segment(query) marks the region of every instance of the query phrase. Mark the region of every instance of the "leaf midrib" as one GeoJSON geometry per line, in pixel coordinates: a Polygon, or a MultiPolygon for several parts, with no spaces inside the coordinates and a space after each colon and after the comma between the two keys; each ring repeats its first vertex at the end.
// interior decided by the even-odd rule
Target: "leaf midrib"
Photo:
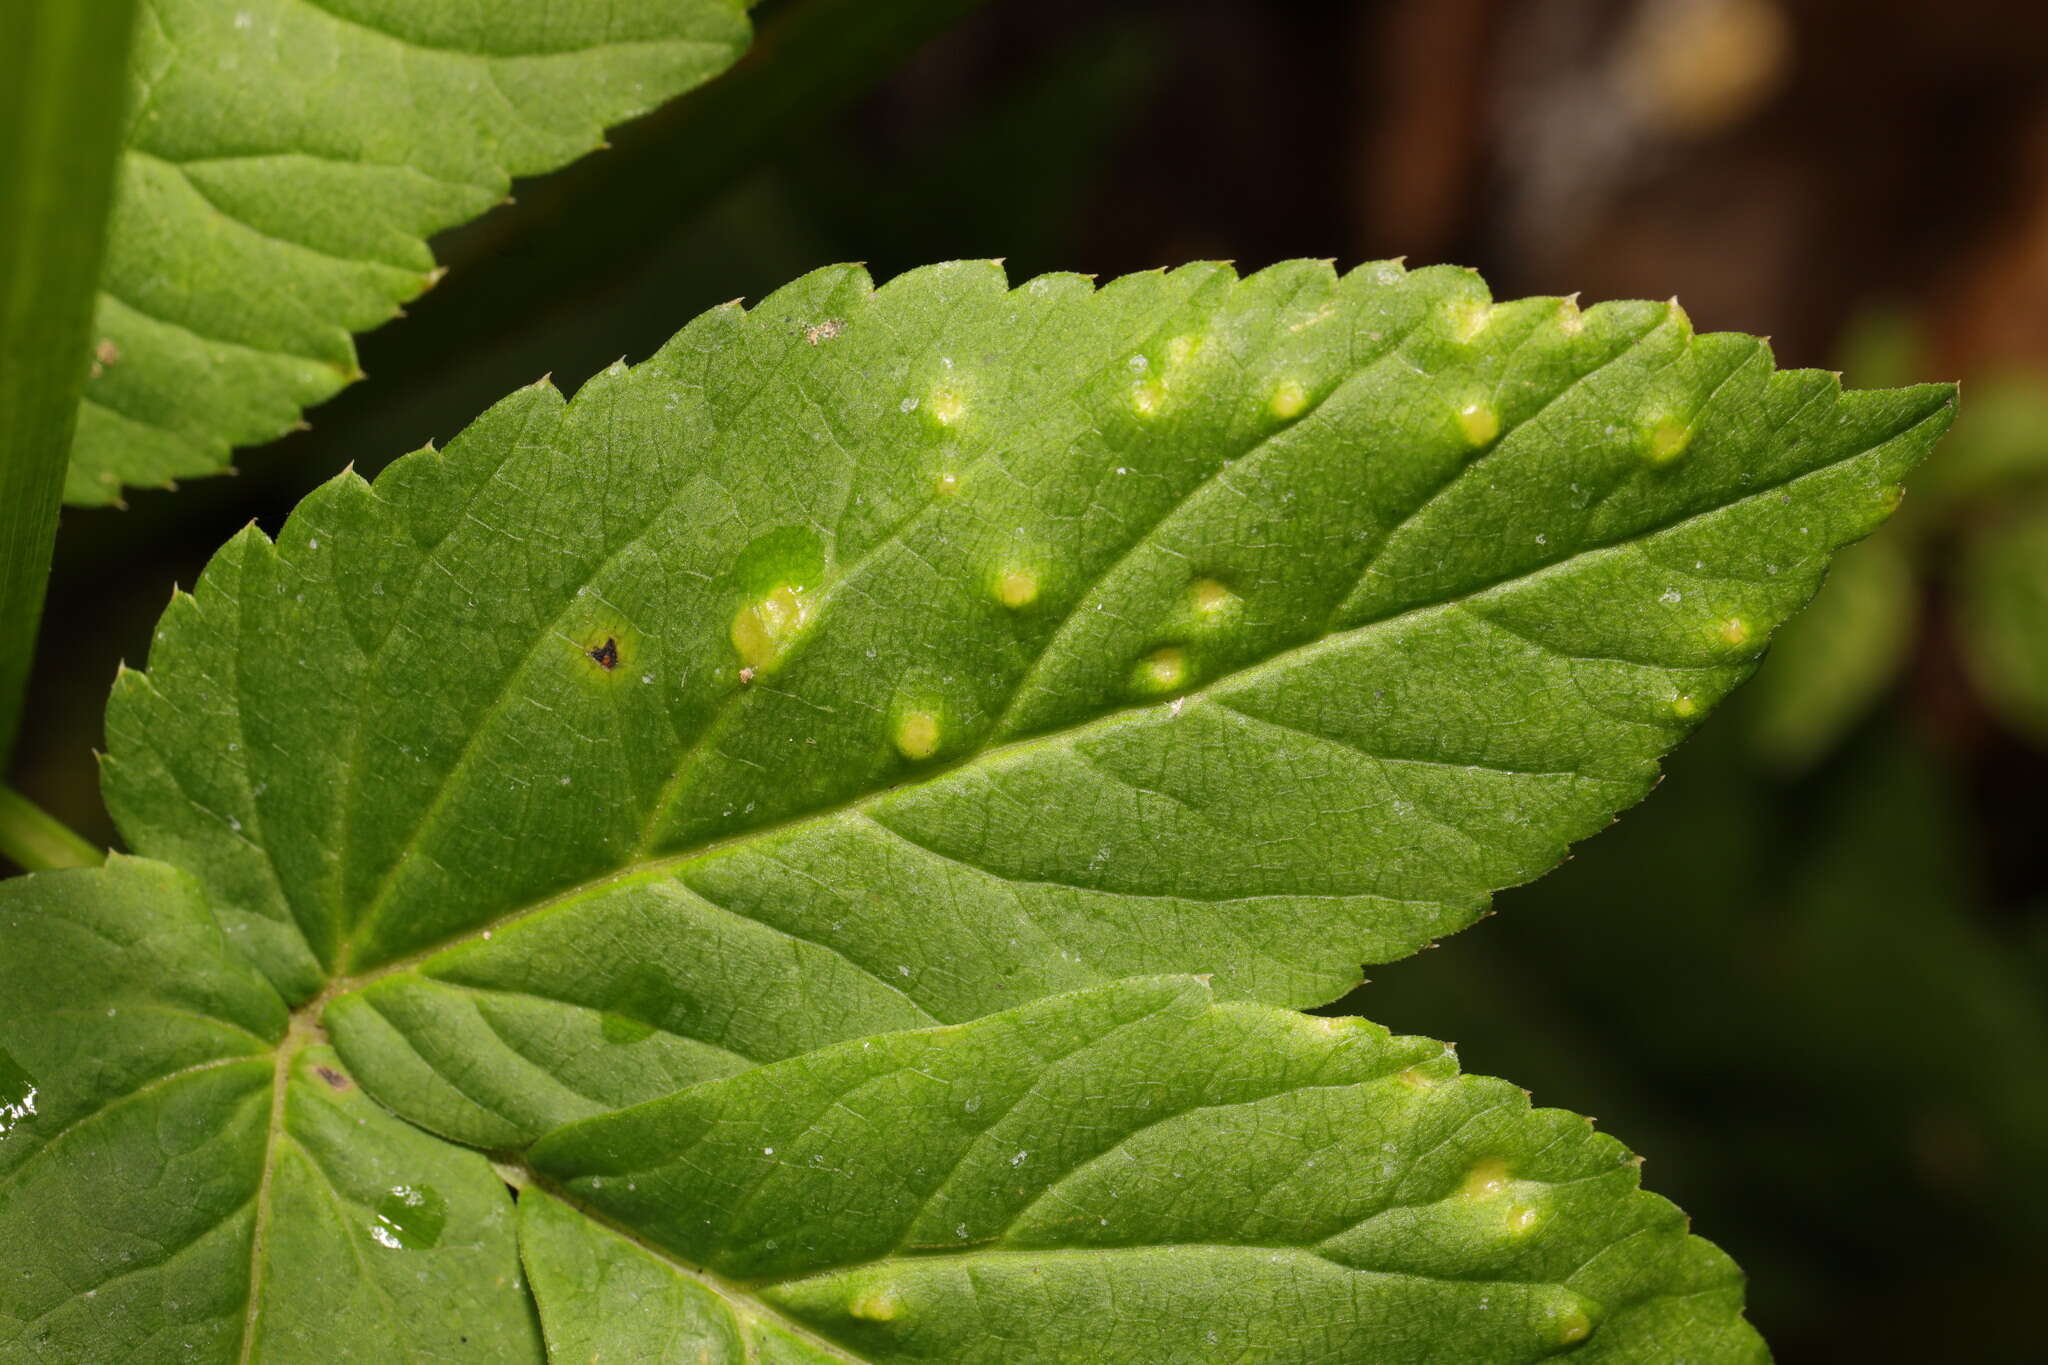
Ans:
{"type": "Polygon", "coordinates": [[[1716,516],[1824,475],[1938,419],[1947,404],[1943,401],[1874,443],[1785,478],[1755,487],[1741,496],[1598,544],[1584,546],[1531,569],[1510,572],[1440,601],[1417,605],[1306,640],[1170,698],[1119,707],[1067,729],[1019,738],[975,750],[908,783],[867,792],[839,804],[759,826],[667,855],[635,862],[515,908],[420,949],[354,975],[334,978],[322,1000],[362,988],[384,977],[413,968],[442,953],[565,904],[730,853],[751,844],[867,809],[909,790],[924,789],[975,765],[1002,763],[1055,744],[1071,744],[1097,733],[1115,730],[1139,716],[1171,708],[1185,708],[1344,646],[1367,634],[1461,608],[1493,594],[1539,582],[1601,556],[1621,552],[1705,518],[1716,516]]]}
{"type": "Polygon", "coordinates": [[[285,1037],[278,1042],[272,1081],[271,1103],[258,1188],[254,1196],[254,1223],[251,1231],[247,1301],[237,1365],[247,1365],[254,1359],[267,1261],[264,1253],[272,1210],[270,1194],[280,1151],[291,1065],[309,1039],[313,1025],[303,1015],[295,1015],[285,1037]]]}

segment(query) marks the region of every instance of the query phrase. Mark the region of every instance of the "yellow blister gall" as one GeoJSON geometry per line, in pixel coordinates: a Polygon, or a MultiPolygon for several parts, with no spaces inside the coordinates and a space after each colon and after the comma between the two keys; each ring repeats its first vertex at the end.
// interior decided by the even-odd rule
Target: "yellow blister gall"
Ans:
{"type": "Polygon", "coordinates": [[[938,715],[926,710],[912,710],[901,713],[895,720],[893,734],[894,745],[905,758],[915,762],[928,759],[938,752],[942,742],[941,724],[938,715]]]}
{"type": "Polygon", "coordinates": [[[1140,690],[1157,693],[1170,692],[1184,685],[1188,677],[1188,665],[1185,651],[1178,646],[1166,646],[1155,651],[1140,662],[1135,670],[1134,681],[1140,690]]]}
{"type": "Polygon", "coordinates": [[[734,617],[730,630],[730,638],[744,668],[756,674],[773,667],[810,622],[813,608],[803,589],[792,585],[783,585],[743,605],[734,617]]]}
{"type": "Polygon", "coordinates": [[[1037,600],[1040,588],[1037,576],[1023,569],[1009,569],[995,577],[994,592],[997,599],[1004,607],[1015,610],[1029,606],[1037,600]]]}
{"type": "Polygon", "coordinates": [[[1283,421],[1290,421],[1300,416],[1308,407],[1310,395],[1306,387],[1298,380],[1290,378],[1282,381],[1275,386],[1268,400],[1268,410],[1274,418],[1283,421]]]}

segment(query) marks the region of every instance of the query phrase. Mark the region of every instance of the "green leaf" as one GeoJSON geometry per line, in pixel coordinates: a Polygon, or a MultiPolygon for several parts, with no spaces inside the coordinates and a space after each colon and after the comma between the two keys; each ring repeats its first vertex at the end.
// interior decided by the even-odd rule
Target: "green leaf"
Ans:
{"type": "Polygon", "coordinates": [[[117,857],[108,867],[0,881],[0,1143],[0,1243],[11,1249],[0,1283],[0,1361],[219,1362],[389,1360],[392,1342],[404,1342],[405,1359],[500,1362],[541,1359],[513,1245],[513,1204],[488,1162],[396,1120],[364,1096],[303,1021],[290,1024],[278,995],[225,941],[190,877],[159,864],[117,857]]]}
{"type": "Polygon", "coordinates": [[[2022,503],[1969,540],[1960,574],[1958,618],[1964,659],[1980,692],[2007,723],[2040,744],[2048,747],[2048,502],[2022,503]]]}
{"type": "Polygon", "coordinates": [[[504,200],[512,178],[548,171],[599,146],[603,130],[719,73],[745,48],[749,33],[743,0],[620,0],[600,5],[518,0],[490,5],[420,5],[398,0],[163,0],[146,7],[131,62],[130,116],[94,333],[96,365],[83,402],[65,497],[75,503],[115,502],[123,484],[155,485],[224,468],[232,447],[268,440],[290,430],[302,412],[360,376],[351,334],[384,323],[437,278],[425,239],[504,200]]]}
{"type": "Polygon", "coordinates": [[[1449,1049],[1364,1024],[1215,999],[1197,978],[1134,980],[1052,998],[972,1023],[855,1040],[554,1132],[517,1171],[520,1270],[513,1248],[513,1200],[490,1164],[384,1113],[318,1038],[318,1007],[294,1014],[224,940],[188,877],[159,863],[119,857],[107,866],[0,883],[0,1224],[13,1252],[0,1286],[0,1361],[513,1361],[552,1358],[691,1362],[1180,1360],[1255,1349],[1273,1363],[1366,1359],[1534,1360],[1571,1346],[1595,1359],[1753,1361],[1762,1348],[1740,1316],[1741,1277],[1670,1205],[1637,1189],[1637,1159],[1575,1115],[1537,1110],[1505,1082],[1459,1077],[1449,1049]]]}
{"type": "Polygon", "coordinates": [[[1739,1317],[1739,1276],[1667,1203],[1637,1190],[1637,1160],[1579,1116],[1529,1108],[1523,1093],[1500,1081],[1458,1077],[1447,1049],[1354,1020],[1322,1020],[1264,1006],[1217,1004],[1197,981],[1121,982],[962,1025],[849,1043],[562,1130],[533,1149],[534,1166],[603,1227],[533,1190],[522,1201],[522,1242],[553,1348],[602,1342],[616,1359],[691,1359],[687,1346],[718,1344],[709,1359],[734,1359],[730,1343],[773,1323],[830,1345],[780,1348],[790,1360],[1063,1362],[1536,1360],[1583,1341],[1582,1359],[1761,1360],[1763,1348],[1739,1317]],[[645,1321],[649,1294],[689,1309],[645,1321]]]}
{"type": "Polygon", "coordinates": [[[1750,669],[1771,632],[1813,592],[1833,549],[1876,526],[1951,410],[1947,387],[1845,395],[1826,374],[1774,371],[1761,341],[1695,333],[1667,304],[1492,303],[1470,272],[1288,263],[1242,281],[1211,264],[1114,282],[1047,276],[1013,291],[992,263],[917,271],[876,292],[857,269],[818,271],[748,311],[716,309],[637,369],[614,368],[568,404],[543,383],[501,403],[447,449],[401,459],[371,486],[345,475],[308,498],[273,544],[252,528],[164,616],[147,674],[124,674],[109,708],[105,795],[132,847],[199,875],[226,930],[294,1003],[324,992],[335,1043],[374,1095],[439,1133],[495,1149],[518,1148],[551,1127],[854,1036],[967,1019],[1056,992],[1149,972],[1209,972],[1223,996],[1310,1005],[1483,914],[1492,890],[1536,876],[1651,787],[1660,755],[1750,669]]]}

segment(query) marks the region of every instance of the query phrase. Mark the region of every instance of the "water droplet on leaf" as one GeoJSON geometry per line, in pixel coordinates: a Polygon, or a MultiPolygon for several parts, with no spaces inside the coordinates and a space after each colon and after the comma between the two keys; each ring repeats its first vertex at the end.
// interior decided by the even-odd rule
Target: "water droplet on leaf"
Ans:
{"type": "Polygon", "coordinates": [[[373,1239],[387,1248],[413,1250],[429,1249],[438,1244],[446,1224],[447,1206],[445,1198],[430,1185],[398,1185],[391,1188],[378,1202],[370,1232],[373,1239]]]}
{"type": "Polygon", "coordinates": [[[0,1136],[36,1114],[39,1093],[33,1078],[7,1051],[0,1050],[0,1136]]]}

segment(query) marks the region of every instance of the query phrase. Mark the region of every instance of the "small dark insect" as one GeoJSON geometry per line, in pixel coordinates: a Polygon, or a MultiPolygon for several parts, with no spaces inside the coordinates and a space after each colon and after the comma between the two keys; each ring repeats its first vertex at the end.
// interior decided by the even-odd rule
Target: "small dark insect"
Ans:
{"type": "Polygon", "coordinates": [[[351,1082],[347,1077],[335,1069],[322,1065],[314,1068],[317,1075],[333,1089],[337,1091],[344,1091],[350,1088],[351,1082]]]}
{"type": "Polygon", "coordinates": [[[588,651],[588,657],[607,671],[615,669],[619,661],[619,654],[615,638],[607,637],[602,645],[588,651]]]}

